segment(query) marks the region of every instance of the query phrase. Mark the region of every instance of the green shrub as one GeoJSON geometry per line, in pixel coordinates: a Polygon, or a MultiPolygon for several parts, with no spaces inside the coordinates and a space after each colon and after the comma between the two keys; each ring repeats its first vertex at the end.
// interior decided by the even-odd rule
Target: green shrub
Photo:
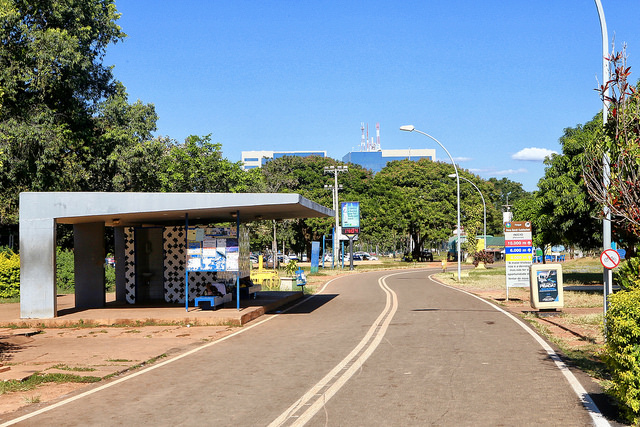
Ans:
{"type": "Polygon", "coordinates": [[[11,298],[19,296],[20,286],[20,260],[19,255],[10,250],[5,250],[0,253],[0,298],[11,298]]]}
{"type": "Polygon", "coordinates": [[[105,287],[107,292],[111,292],[115,291],[115,267],[113,266],[107,266],[109,265],[105,266],[105,287]]]}
{"type": "Polygon", "coordinates": [[[621,291],[611,296],[606,316],[606,324],[605,331],[607,339],[605,348],[606,354],[606,361],[612,376],[613,386],[611,392],[620,402],[623,406],[626,417],[631,421],[636,423],[640,421],[640,289],[634,289],[630,291],[621,291]]]}
{"type": "Polygon", "coordinates": [[[58,247],[56,255],[56,276],[58,292],[65,293],[73,293],[75,289],[74,266],[74,254],[72,250],[62,249],[58,247]]]}
{"type": "Polygon", "coordinates": [[[620,265],[614,276],[614,283],[619,285],[623,290],[628,290],[640,288],[640,258],[629,258],[620,265]]]}

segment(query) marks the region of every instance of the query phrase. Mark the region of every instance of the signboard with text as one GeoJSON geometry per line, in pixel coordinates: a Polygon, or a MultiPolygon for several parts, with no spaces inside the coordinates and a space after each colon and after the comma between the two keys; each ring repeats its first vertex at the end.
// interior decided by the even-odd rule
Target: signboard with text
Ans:
{"type": "Polygon", "coordinates": [[[360,226],[360,202],[344,202],[341,204],[342,222],[342,233],[346,235],[352,235],[359,234],[360,226]]]}
{"type": "Polygon", "coordinates": [[[505,245],[506,277],[506,281],[507,287],[528,287],[530,284],[530,268],[533,256],[532,239],[531,223],[527,221],[513,221],[504,223],[505,245]]]}
{"type": "Polygon", "coordinates": [[[238,237],[235,229],[231,228],[219,228],[211,227],[207,228],[189,227],[187,234],[187,271],[239,271],[239,250],[238,237]]]}

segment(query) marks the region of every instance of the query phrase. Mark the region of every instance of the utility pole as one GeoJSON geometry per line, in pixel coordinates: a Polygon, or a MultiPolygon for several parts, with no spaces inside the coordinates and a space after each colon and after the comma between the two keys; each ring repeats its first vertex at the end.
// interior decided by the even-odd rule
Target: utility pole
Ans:
{"type": "Polygon", "coordinates": [[[333,261],[334,265],[338,266],[339,242],[338,236],[339,226],[339,207],[338,190],[342,188],[342,185],[338,185],[338,174],[341,172],[345,172],[348,170],[348,166],[324,166],[324,173],[330,173],[334,174],[334,185],[324,185],[324,188],[331,189],[333,190],[333,209],[335,213],[335,229],[333,241],[333,261]]]}

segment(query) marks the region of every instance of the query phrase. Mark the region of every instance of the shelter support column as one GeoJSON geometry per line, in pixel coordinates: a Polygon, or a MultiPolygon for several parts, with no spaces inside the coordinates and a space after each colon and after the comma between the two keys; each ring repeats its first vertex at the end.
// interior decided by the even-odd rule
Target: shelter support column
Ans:
{"type": "Polygon", "coordinates": [[[126,289],[125,262],[126,258],[125,251],[125,236],[124,227],[114,227],[114,234],[115,256],[116,263],[115,268],[116,301],[122,302],[126,302],[126,289]]]}
{"type": "Polygon", "coordinates": [[[105,286],[104,267],[105,259],[104,236],[105,227],[104,222],[99,222],[95,223],[88,223],[74,224],[74,252],[75,304],[77,308],[99,308],[105,306],[105,286]]]}
{"type": "Polygon", "coordinates": [[[51,218],[40,218],[36,219],[21,219],[19,224],[20,234],[19,238],[20,242],[20,318],[52,318],[57,315],[56,294],[56,235],[55,220],[51,218]]]}

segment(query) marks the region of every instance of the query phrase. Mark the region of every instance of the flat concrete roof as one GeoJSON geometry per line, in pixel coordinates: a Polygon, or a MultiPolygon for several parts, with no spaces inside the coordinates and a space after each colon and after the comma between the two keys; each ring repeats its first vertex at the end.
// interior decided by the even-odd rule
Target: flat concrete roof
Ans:
{"type": "Polygon", "coordinates": [[[24,221],[51,218],[55,219],[56,223],[69,224],[104,222],[106,226],[134,226],[146,224],[160,224],[183,223],[188,213],[190,223],[236,221],[235,215],[239,210],[241,223],[257,220],[286,219],[320,217],[330,217],[334,215],[334,211],[294,193],[124,193],[102,192],[25,192],[20,194],[20,222],[24,221]]]}

